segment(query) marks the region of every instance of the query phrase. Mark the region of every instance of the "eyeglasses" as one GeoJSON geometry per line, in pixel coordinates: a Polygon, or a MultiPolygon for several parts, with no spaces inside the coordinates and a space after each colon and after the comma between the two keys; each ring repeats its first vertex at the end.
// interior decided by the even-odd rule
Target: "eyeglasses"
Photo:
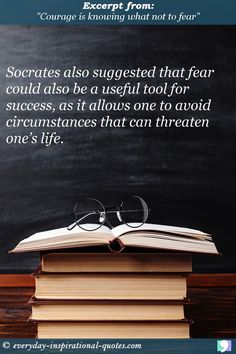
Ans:
{"type": "Polygon", "coordinates": [[[93,231],[99,229],[103,224],[107,223],[109,227],[113,227],[107,216],[110,214],[115,214],[120,222],[132,228],[137,228],[143,225],[146,221],[148,217],[149,211],[148,207],[146,203],[141,197],[135,196],[131,196],[121,202],[120,206],[105,207],[99,200],[92,198],[83,199],[76,204],[73,210],[72,216],[75,222],[66,229],[71,230],[76,226],[78,226],[82,229],[86,231],[93,231]]]}

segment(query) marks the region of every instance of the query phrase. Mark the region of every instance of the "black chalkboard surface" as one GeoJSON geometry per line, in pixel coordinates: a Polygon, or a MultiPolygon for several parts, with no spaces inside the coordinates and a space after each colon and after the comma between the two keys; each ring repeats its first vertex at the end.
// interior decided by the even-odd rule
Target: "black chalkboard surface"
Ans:
{"type": "MultiPolygon", "coordinates": [[[[224,256],[194,256],[194,270],[202,272],[236,272],[235,254],[236,158],[235,140],[236,126],[235,82],[236,72],[235,27],[195,26],[146,26],[54,27],[0,26],[0,70],[1,88],[0,92],[1,128],[0,136],[1,142],[0,154],[1,158],[0,193],[1,206],[0,221],[0,271],[13,273],[33,271],[38,262],[38,254],[8,255],[8,251],[19,241],[37,231],[63,226],[71,222],[69,214],[78,199],[88,196],[94,196],[106,204],[119,202],[124,196],[137,194],[144,198],[152,210],[149,221],[164,224],[184,226],[201,229],[212,234],[219,250],[224,256]],[[211,97],[214,103],[211,112],[204,113],[211,121],[211,128],[180,129],[104,128],[64,130],[63,135],[66,143],[49,148],[39,145],[6,145],[5,138],[11,129],[5,127],[5,121],[10,115],[5,110],[7,99],[4,91],[8,82],[5,73],[9,64],[18,67],[51,67],[66,68],[69,64],[92,69],[99,68],[126,68],[161,66],[167,65],[173,68],[195,65],[202,68],[207,67],[215,69],[216,74],[212,80],[201,81],[193,87],[195,97],[211,97]]],[[[88,116],[88,112],[80,112],[81,117],[88,116]]],[[[96,117],[97,113],[90,113],[90,118],[96,117]]],[[[32,113],[28,112],[24,116],[31,117],[32,113]]],[[[113,117],[121,115],[114,112],[113,117]]]]}

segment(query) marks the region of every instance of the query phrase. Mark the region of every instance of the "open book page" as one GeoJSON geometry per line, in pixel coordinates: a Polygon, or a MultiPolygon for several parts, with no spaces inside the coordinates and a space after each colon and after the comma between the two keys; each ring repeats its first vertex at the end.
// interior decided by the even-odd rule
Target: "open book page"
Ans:
{"type": "Polygon", "coordinates": [[[164,249],[168,250],[190,252],[219,254],[213,242],[205,241],[195,240],[195,242],[189,242],[189,240],[183,240],[172,239],[172,240],[164,238],[155,238],[146,236],[142,237],[138,236],[134,236],[133,234],[126,234],[126,235],[119,237],[124,246],[148,248],[160,249],[164,249]]]}
{"type": "Polygon", "coordinates": [[[109,244],[109,241],[114,237],[108,227],[102,226],[98,229],[94,231],[90,232],[83,230],[77,226],[73,229],[69,231],[66,227],[37,233],[21,241],[12,252],[34,251],[41,250],[62,248],[79,247],[90,246],[104,244],[109,244]]]}
{"type": "Polygon", "coordinates": [[[129,239],[132,237],[141,238],[145,241],[145,239],[153,239],[155,243],[155,239],[163,239],[171,241],[175,241],[193,243],[197,243],[201,244],[202,242],[207,243],[211,243],[210,241],[203,238],[184,236],[186,235],[168,234],[158,232],[144,231],[139,231],[141,232],[136,232],[126,233],[120,236],[119,237],[120,240],[129,239]]]}
{"type": "Polygon", "coordinates": [[[129,233],[136,234],[137,236],[140,235],[144,235],[144,231],[154,232],[153,233],[153,237],[157,236],[158,238],[161,233],[166,234],[181,235],[180,236],[190,237],[200,239],[208,240],[210,241],[212,239],[210,235],[201,231],[193,229],[181,227],[172,226],[146,223],[139,227],[135,227],[135,223],[134,225],[133,223],[134,227],[130,227],[124,224],[117,226],[116,227],[112,229],[112,232],[116,238],[124,234],[129,233]]]}

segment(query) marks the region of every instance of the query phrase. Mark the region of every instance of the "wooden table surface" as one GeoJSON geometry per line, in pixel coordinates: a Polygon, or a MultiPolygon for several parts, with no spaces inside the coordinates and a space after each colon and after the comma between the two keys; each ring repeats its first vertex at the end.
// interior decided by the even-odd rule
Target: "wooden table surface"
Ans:
{"type": "MultiPolygon", "coordinates": [[[[193,320],[190,332],[192,338],[236,338],[236,274],[195,274],[188,277],[188,296],[191,300],[185,309],[186,318],[193,320]]],[[[36,334],[36,325],[28,320],[31,313],[31,309],[27,302],[34,292],[34,279],[29,275],[13,275],[5,274],[0,276],[0,338],[35,338],[36,334]]]]}

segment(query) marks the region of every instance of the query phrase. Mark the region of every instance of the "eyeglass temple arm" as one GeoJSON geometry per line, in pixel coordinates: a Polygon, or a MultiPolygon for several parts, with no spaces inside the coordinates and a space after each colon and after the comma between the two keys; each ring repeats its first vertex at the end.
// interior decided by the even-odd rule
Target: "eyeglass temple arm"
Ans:
{"type": "Polygon", "coordinates": [[[77,225],[75,221],[73,224],[68,226],[67,229],[69,231],[70,231],[75,228],[76,224],[77,225]]]}
{"type": "MultiPolygon", "coordinates": [[[[85,218],[89,216],[89,215],[98,214],[101,216],[102,214],[106,214],[104,212],[94,211],[92,212],[91,212],[87,214],[78,220],[77,220],[76,224],[80,222],[85,218]]],[[[105,217],[106,223],[108,224],[110,228],[113,228],[113,226],[106,216],[105,217]]],[[[108,210],[106,209],[105,209],[106,211],[108,210]]]]}
{"type": "Polygon", "coordinates": [[[108,225],[112,230],[113,226],[109,220],[108,219],[107,217],[105,220],[108,225]]]}
{"type": "MultiPolygon", "coordinates": [[[[80,219],[75,221],[74,224],[71,225],[67,227],[67,230],[71,231],[76,225],[84,219],[91,215],[96,214],[100,214],[100,213],[96,211],[93,211],[85,215],[81,218],[80,219]]],[[[73,212],[72,215],[74,218],[75,220],[75,215],[73,212]]]]}
{"type": "MultiPolygon", "coordinates": [[[[87,214],[78,220],[77,221],[73,227],[73,229],[76,225],[78,223],[90,215],[97,214],[101,215],[105,213],[103,211],[99,211],[101,212],[94,210],[96,211],[93,211],[87,214]]],[[[115,208],[117,209],[117,207],[116,206],[113,206],[105,208],[105,212],[112,213],[112,212],[117,213],[117,210],[114,210],[115,208]]],[[[113,226],[110,221],[109,221],[107,217],[106,218],[106,222],[110,228],[113,228],[113,226]]],[[[73,216],[75,215],[73,214],[72,214],[73,216]]],[[[119,209],[118,211],[120,211],[119,209]]]]}

